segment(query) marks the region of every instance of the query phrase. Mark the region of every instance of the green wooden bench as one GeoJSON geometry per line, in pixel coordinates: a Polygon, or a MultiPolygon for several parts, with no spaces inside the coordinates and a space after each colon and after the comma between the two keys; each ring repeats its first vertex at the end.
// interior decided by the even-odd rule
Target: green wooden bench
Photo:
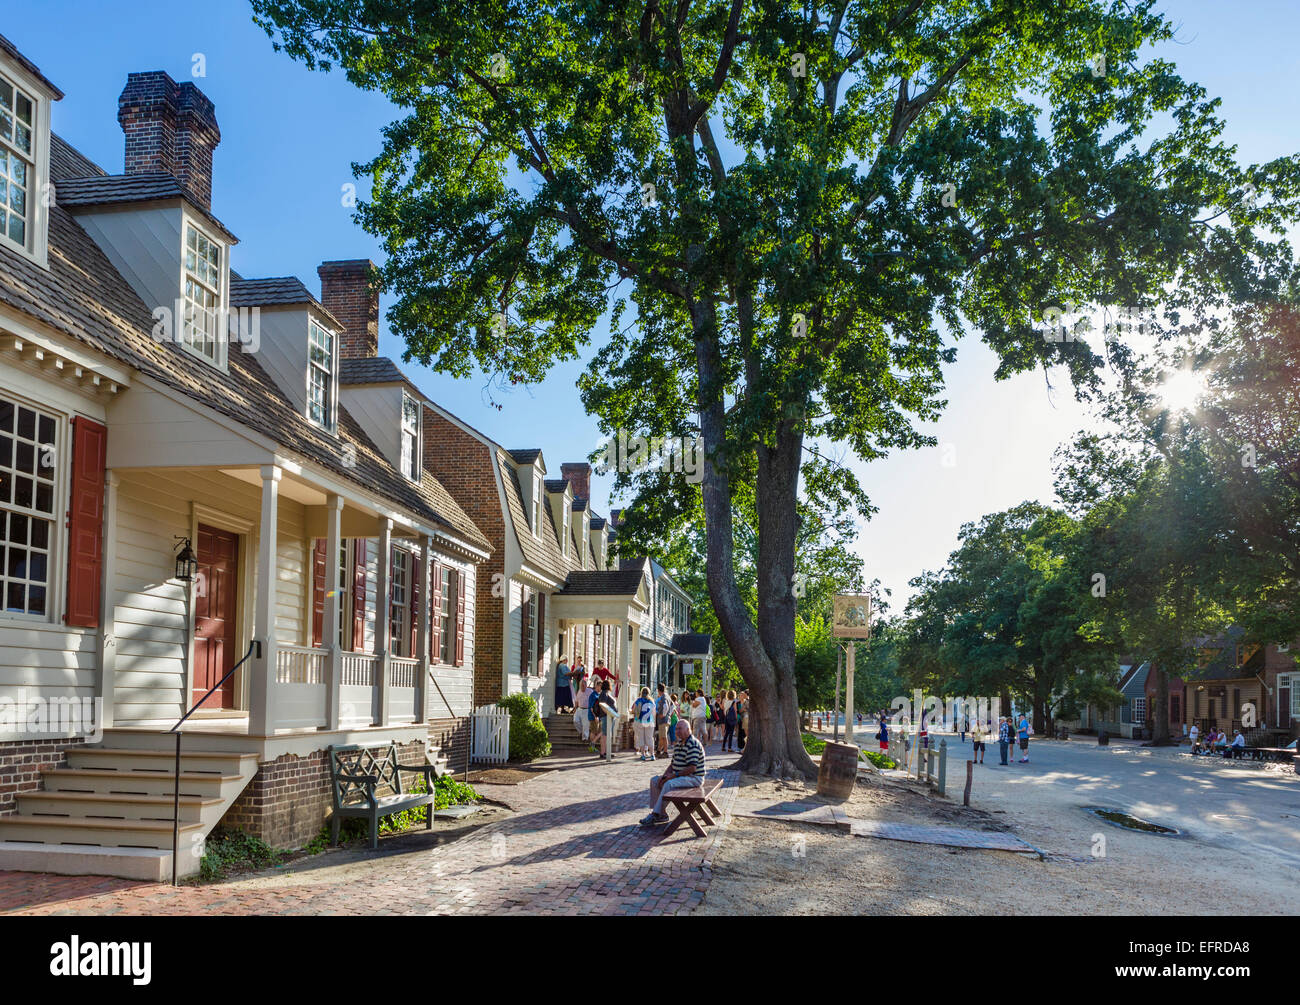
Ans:
{"type": "Polygon", "coordinates": [[[331,818],[331,844],[338,845],[341,820],[346,817],[368,818],[371,849],[377,848],[379,818],[422,806],[429,806],[425,829],[431,829],[434,818],[434,781],[440,773],[433,764],[410,766],[400,764],[395,742],[385,746],[370,747],[363,745],[330,746],[328,750],[331,768],[333,811],[331,818]],[[403,790],[402,777],[403,772],[422,774],[425,780],[425,793],[416,793],[403,790]]]}

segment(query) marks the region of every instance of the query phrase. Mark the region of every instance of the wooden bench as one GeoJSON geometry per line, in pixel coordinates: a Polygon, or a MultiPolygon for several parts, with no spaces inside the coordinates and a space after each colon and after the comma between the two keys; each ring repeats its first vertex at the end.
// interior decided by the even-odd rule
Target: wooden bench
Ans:
{"type": "Polygon", "coordinates": [[[328,750],[331,768],[333,811],[331,818],[331,844],[338,845],[341,822],[344,817],[361,817],[369,820],[370,847],[377,849],[379,818],[422,806],[429,806],[425,829],[431,829],[434,818],[434,781],[440,772],[433,764],[410,766],[399,763],[395,742],[386,746],[370,747],[362,745],[330,746],[328,750]],[[425,793],[404,791],[401,778],[404,772],[424,775],[425,793]]]}
{"type": "Polygon", "coordinates": [[[698,837],[706,837],[706,832],[703,825],[714,825],[715,819],[709,814],[720,815],[720,811],[712,799],[713,794],[723,785],[721,779],[706,779],[701,786],[668,790],[663,795],[664,801],[677,809],[677,816],[668,824],[663,833],[665,837],[670,835],[684,823],[688,824],[698,837]]]}

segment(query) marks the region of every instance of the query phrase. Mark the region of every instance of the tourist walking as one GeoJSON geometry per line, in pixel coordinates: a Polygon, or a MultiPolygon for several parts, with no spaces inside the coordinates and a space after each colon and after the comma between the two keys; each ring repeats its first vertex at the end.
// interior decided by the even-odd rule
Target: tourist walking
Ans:
{"type": "Polygon", "coordinates": [[[575,705],[573,715],[575,726],[584,742],[589,742],[590,736],[590,726],[588,716],[588,710],[591,694],[587,684],[587,679],[585,673],[578,679],[578,689],[574,697],[575,705]]]}
{"type": "Polygon", "coordinates": [[[883,752],[887,752],[889,748],[889,738],[887,722],[886,718],[882,715],[879,720],[879,728],[876,737],[879,745],[879,749],[883,752]]]}
{"type": "Polygon", "coordinates": [[[600,684],[600,690],[594,693],[592,704],[592,709],[596,724],[599,729],[599,743],[600,749],[596,751],[598,757],[602,757],[613,749],[610,746],[614,738],[613,733],[614,729],[613,720],[601,710],[602,705],[615,710],[615,702],[613,697],[610,693],[610,686],[608,680],[602,680],[600,684]]]}
{"type": "Polygon", "coordinates": [[[980,764],[984,763],[985,744],[984,739],[985,734],[981,725],[977,720],[972,730],[972,762],[980,764]]]}
{"type": "Polygon", "coordinates": [[[703,690],[698,690],[690,702],[690,712],[692,733],[704,744],[707,740],[707,727],[708,707],[703,690]]]}
{"type": "Polygon", "coordinates": [[[999,717],[998,734],[998,739],[1000,751],[1000,765],[1005,766],[1009,765],[1008,756],[1008,749],[1011,739],[1011,729],[1008,720],[1004,717],[999,717]]]}
{"type": "Polygon", "coordinates": [[[669,714],[671,703],[666,693],[665,685],[661,682],[657,687],[657,696],[655,702],[655,721],[658,743],[658,753],[663,756],[667,756],[669,749],[668,731],[669,723],[669,714]]]}
{"type": "Polygon", "coordinates": [[[738,710],[737,739],[737,749],[743,751],[746,744],[748,713],[748,697],[747,692],[741,691],[737,699],[738,710]]]}
{"type": "Polygon", "coordinates": [[[722,743],[722,751],[734,751],[735,736],[739,720],[738,707],[734,691],[728,691],[724,703],[724,731],[722,743]]]}
{"type": "Polygon", "coordinates": [[[642,761],[655,759],[654,749],[655,735],[655,705],[650,696],[649,687],[642,687],[639,696],[633,704],[633,717],[636,749],[642,761]]]}
{"type": "Polygon", "coordinates": [[[555,697],[557,712],[566,713],[573,713],[573,700],[571,670],[566,660],[562,656],[557,666],[555,697]]]}
{"type": "Polygon", "coordinates": [[[1026,763],[1029,759],[1028,753],[1029,743],[1029,738],[1031,730],[1026,714],[1022,712],[1017,729],[1017,733],[1019,741],[1019,745],[1023,755],[1020,760],[1021,763],[1026,763]]]}
{"type": "Polygon", "coordinates": [[[963,718],[960,732],[961,736],[961,742],[964,744],[966,733],[971,731],[971,726],[969,716],[963,718]]]}

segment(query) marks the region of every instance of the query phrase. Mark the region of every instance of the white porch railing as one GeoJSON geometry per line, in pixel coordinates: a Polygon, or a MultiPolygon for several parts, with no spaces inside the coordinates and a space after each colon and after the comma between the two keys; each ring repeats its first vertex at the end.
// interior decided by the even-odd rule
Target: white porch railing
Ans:
{"type": "Polygon", "coordinates": [[[509,740],[509,714],[504,710],[494,705],[484,705],[474,711],[472,718],[472,759],[479,762],[490,763],[504,763],[508,760],[509,740]]]}
{"type": "Polygon", "coordinates": [[[380,658],[372,654],[356,652],[342,652],[341,658],[340,711],[340,726],[344,728],[367,726],[377,721],[379,702],[378,687],[380,658]]]}
{"type": "Polygon", "coordinates": [[[420,659],[391,656],[389,662],[391,680],[390,689],[390,720],[400,723],[414,722],[416,718],[416,687],[420,672],[420,659]]]}
{"type": "Polygon", "coordinates": [[[276,728],[313,728],[326,725],[326,662],[330,656],[327,650],[301,647],[281,646],[276,649],[276,675],[273,688],[276,728]]]}

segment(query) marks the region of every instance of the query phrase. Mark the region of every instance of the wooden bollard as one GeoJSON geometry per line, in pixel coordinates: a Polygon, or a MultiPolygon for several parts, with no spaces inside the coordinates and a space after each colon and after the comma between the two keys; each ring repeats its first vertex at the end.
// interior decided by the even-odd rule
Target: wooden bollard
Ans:
{"type": "Polygon", "coordinates": [[[939,795],[946,795],[947,740],[944,739],[940,741],[938,753],[938,772],[937,787],[939,795]]]}
{"type": "Polygon", "coordinates": [[[970,805],[970,797],[973,779],[973,768],[974,762],[971,760],[966,760],[966,779],[963,797],[963,805],[967,807],[970,805]]]}

